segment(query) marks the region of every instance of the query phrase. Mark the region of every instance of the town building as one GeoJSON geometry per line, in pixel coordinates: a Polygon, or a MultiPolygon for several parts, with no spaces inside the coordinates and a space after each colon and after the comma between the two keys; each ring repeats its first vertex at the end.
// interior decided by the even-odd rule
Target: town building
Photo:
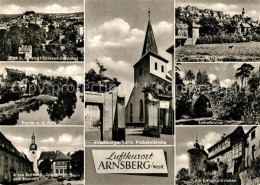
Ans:
{"type": "Polygon", "coordinates": [[[40,163],[46,159],[50,160],[51,164],[51,170],[50,174],[52,177],[56,177],[60,176],[64,177],[72,175],[71,174],[71,167],[70,163],[71,159],[70,154],[66,155],[60,151],[58,149],[55,153],[55,151],[45,151],[41,152],[38,162],[39,165],[42,164],[40,163]]]}
{"type": "Polygon", "coordinates": [[[140,60],[135,63],[134,68],[134,83],[139,85],[135,85],[132,91],[126,107],[126,124],[129,126],[136,126],[144,128],[144,135],[160,136],[161,132],[166,130],[172,126],[172,111],[171,102],[172,98],[171,91],[171,84],[172,78],[171,74],[167,71],[167,65],[169,61],[160,56],[158,52],[157,46],[152,27],[150,20],[150,14],[149,17],[143,48],[142,54],[140,60]]]}
{"type": "Polygon", "coordinates": [[[21,56],[22,59],[27,61],[32,58],[32,45],[23,45],[19,47],[18,51],[18,55],[21,56]]]}
{"type": "Polygon", "coordinates": [[[25,78],[26,76],[25,72],[20,70],[14,69],[5,68],[2,74],[3,80],[10,79],[14,77],[15,75],[16,80],[21,80],[25,78]]]}
{"type": "Polygon", "coordinates": [[[29,147],[29,159],[33,164],[33,170],[34,174],[38,175],[39,174],[38,167],[37,150],[37,146],[35,142],[35,139],[34,132],[32,136],[31,140],[32,138],[31,145],[29,147]]]}
{"type": "Polygon", "coordinates": [[[227,164],[228,165],[227,172],[233,174],[238,174],[238,170],[243,160],[243,142],[245,133],[244,132],[243,127],[239,126],[231,133],[227,135],[223,135],[221,139],[216,143],[208,149],[208,159],[217,163],[219,162],[223,162],[227,164]]]}
{"type": "Polygon", "coordinates": [[[260,127],[258,126],[254,126],[246,133],[245,138],[245,154],[244,159],[245,157],[245,168],[247,169],[251,167],[256,160],[256,158],[259,158],[260,156],[260,127]]]}
{"type": "Polygon", "coordinates": [[[13,146],[12,142],[7,139],[3,134],[4,133],[0,132],[0,184],[4,184],[9,183],[11,182],[13,177],[19,175],[17,174],[24,175],[24,176],[32,173],[33,171],[33,165],[31,161],[29,160],[25,154],[20,152],[13,146]]]}

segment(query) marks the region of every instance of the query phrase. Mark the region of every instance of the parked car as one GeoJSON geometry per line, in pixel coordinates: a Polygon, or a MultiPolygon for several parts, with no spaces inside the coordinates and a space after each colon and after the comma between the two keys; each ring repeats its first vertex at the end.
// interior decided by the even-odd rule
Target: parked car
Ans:
{"type": "Polygon", "coordinates": [[[61,176],[58,176],[57,179],[57,181],[61,181],[65,180],[65,178],[61,176]]]}
{"type": "Polygon", "coordinates": [[[64,180],[62,184],[65,185],[84,185],[84,179],[83,179],[79,177],[71,177],[67,180],[64,180]]]}

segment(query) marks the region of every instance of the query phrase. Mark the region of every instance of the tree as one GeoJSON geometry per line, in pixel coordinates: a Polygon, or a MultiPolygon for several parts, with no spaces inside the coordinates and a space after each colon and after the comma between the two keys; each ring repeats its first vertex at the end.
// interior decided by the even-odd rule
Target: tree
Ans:
{"type": "Polygon", "coordinates": [[[188,80],[191,85],[192,81],[193,80],[195,79],[195,76],[192,70],[189,70],[185,72],[185,80],[188,80]]]}
{"type": "Polygon", "coordinates": [[[241,84],[242,88],[245,87],[246,87],[246,83],[247,79],[250,75],[251,73],[254,69],[254,67],[250,64],[246,64],[245,62],[242,66],[237,69],[237,73],[235,75],[236,78],[240,78],[241,80],[241,84]]]}
{"type": "Polygon", "coordinates": [[[71,167],[72,165],[71,171],[72,173],[78,175],[83,176],[84,174],[83,175],[84,171],[84,151],[80,150],[78,151],[77,151],[71,155],[71,167]]]}
{"type": "Polygon", "coordinates": [[[51,163],[49,159],[45,159],[40,163],[39,168],[39,169],[43,175],[48,174],[51,172],[51,163]]]}
{"type": "Polygon", "coordinates": [[[222,30],[222,29],[219,24],[219,23],[216,19],[215,17],[204,17],[200,19],[199,24],[201,25],[200,30],[200,35],[202,36],[209,35],[213,36],[219,34],[222,30]]]}
{"type": "Polygon", "coordinates": [[[184,168],[183,168],[179,170],[176,177],[177,179],[176,184],[179,185],[185,185],[185,181],[189,181],[190,179],[188,169],[184,168]]]}

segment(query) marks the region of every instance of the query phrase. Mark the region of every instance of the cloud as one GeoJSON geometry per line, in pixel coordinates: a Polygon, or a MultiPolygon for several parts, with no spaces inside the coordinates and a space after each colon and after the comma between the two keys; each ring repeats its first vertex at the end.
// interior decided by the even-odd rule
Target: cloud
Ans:
{"type": "Polygon", "coordinates": [[[101,25],[97,28],[94,28],[92,31],[93,34],[88,41],[88,46],[91,47],[97,48],[98,47],[124,47],[138,43],[143,40],[144,35],[144,31],[137,29],[138,28],[131,29],[129,24],[124,20],[120,18],[113,18],[115,19],[106,22],[101,25]]]}
{"type": "Polygon", "coordinates": [[[19,143],[23,142],[27,142],[30,140],[25,138],[24,138],[20,136],[16,136],[6,135],[7,138],[13,142],[21,142],[19,143]]]}
{"type": "Polygon", "coordinates": [[[227,88],[232,86],[231,85],[235,83],[237,81],[235,80],[229,79],[225,79],[220,81],[220,86],[227,88]]]}
{"type": "Polygon", "coordinates": [[[189,161],[189,157],[188,154],[183,154],[176,156],[176,173],[182,168],[188,168],[189,164],[188,165],[189,161]]]}
{"type": "Polygon", "coordinates": [[[1,7],[1,14],[16,14],[23,13],[25,9],[22,7],[15,4],[9,4],[11,5],[6,5],[1,7]]]}
{"type": "Polygon", "coordinates": [[[213,74],[209,74],[209,79],[211,84],[215,79],[216,81],[217,77],[217,76],[213,74]]]}
{"type": "Polygon", "coordinates": [[[1,10],[1,14],[21,14],[28,10],[31,10],[36,12],[37,13],[67,13],[82,12],[84,11],[83,7],[83,3],[82,2],[82,6],[77,5],[73,6],[63,6],[59,4],[54,4],[48,5],[44,7],[32,6],[24,7],[20,5],[15,4],[11,4],[2,6],[0,6],[1,10]]]}
{"type": "Polygon", "coordinates": [[[169,33],[173,33],[173,23],[171,23],[164,21],[162,21],[154,25],[153,26],[153,30],[156,35],[158,35],[163,34],[167,32],[169,33]]]}
{"type": "Polygon", "coordinates": [[[56,140],[52,137],[48,138],[47,138],[40,141],[40,142],[45,143],[54,143],[55,141],[56,140]]]}
{"type": "Polygon", "coordinates": [[[66,133],[60,136],[59,137],[59,143],[65,143],[63,144],[70,143],[71,143],[73,139],[72,135],[70,135],[66,133]]]}
{"type": "Polygon", "coordinates": [[[187,146],[185,147],[192,148],[194,146],[194,142],[192,141],[187,142],[185,145],[187,146]]]}
{"type": "Polygon", "coordinates": [[[205,151],[207,151],[207,149],[217,142],[221,137],[221,135],[215,132],[210,132],[204,136],[205,137],[200,140],[199,144],[204,146],[205,151]]]}

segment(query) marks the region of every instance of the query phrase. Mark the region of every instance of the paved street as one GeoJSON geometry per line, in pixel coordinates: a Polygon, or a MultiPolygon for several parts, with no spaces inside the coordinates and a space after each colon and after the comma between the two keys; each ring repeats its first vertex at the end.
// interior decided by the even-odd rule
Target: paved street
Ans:
{"type": "Polygon", "coordinates": [[[38,181],[33,182],[24,184],[22,185],[62,185],[62,182],[58,182],[57,179],[53,179],[43,178],[38,181]]]}

